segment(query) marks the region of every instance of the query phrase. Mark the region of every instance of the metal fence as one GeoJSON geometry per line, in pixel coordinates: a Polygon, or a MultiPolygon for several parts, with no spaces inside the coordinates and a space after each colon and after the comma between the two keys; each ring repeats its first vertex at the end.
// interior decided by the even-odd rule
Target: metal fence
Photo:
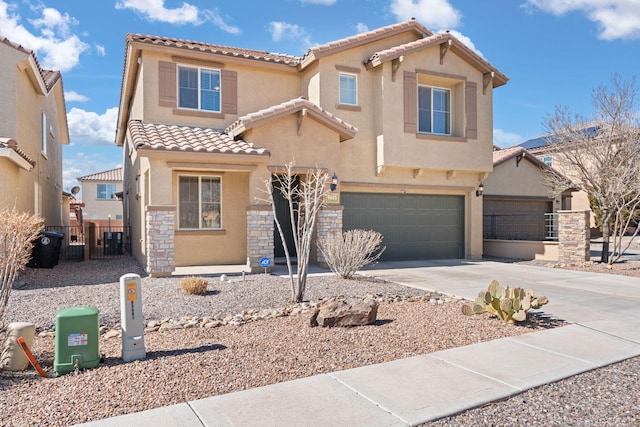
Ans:
{"type": "Polygon", "coordinates": [[[545,240],[557,240],[558,236],[557,217],[557,213],[546,213],[542,214],[489,214],[483,215],[483,239],[540,241],[545,240]]]}
{"type": "Polygon", "coordinates": [[[131,252],[130,231],[130,227],[126,226],[97,226],[93,224],[87,224],[83,227],[77,226],[46,226],[45,231],[56,231],[64,234],[60,250],[60,260],[74,260],[81,261],[87,259],[94,259],[107,258],[119,256],[130,256],[131,252]]]}

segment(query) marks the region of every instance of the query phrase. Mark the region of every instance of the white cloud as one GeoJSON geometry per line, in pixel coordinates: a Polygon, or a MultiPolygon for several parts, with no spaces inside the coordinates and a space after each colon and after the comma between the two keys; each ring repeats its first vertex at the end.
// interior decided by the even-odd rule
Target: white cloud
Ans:
{"type": "Polygon", "coordinates": [[[625,39],[631,39],[640,38],[640,2],[636,0],[528,0],[527,7],[535,7],[545,12],[559,16],[569,12],[582,12],[592,21],[597,23],[600,29],[599,38],[604,40],[625,39]]]}
{"type": "MultiPolygon", "coordinates": [[[[122,162],[117,163],[99,160],[97,160],[95,156],[89,156],[83,152],[78,152],[73,157],[63,159],[63,190],[69,192],[75,186],[80,186],[80,182],[76,178],[112,169],[122,166],[122,162]]],[[[83,194],[79,193],[75,197],[81,200],[83,194]]],[[[110,156],[101,156],[101,158],[107,158],[110,156]]]]}
{"type": "Polygon", "coordinates": [[[468,47],[477,54],[484,59],[486,59],[481,51],[477,49],[472,41],[469,37],[464,35],[458,31],[454,30],[449,30],[450,34],[454,36],[457,39],[468,47]]]}
{"type": "Polygon", "coordinates": [[[363,23],[359,23],[356,25],[356,29],[358,33],[362,33],[370,31],[367,25],[363,23]]]}
{"type": "Polygon", "coordinates": [[[106,50],[104,46],[102,45],[95,45],[94,48],[95,48],[97,53],[102,57],[106,56],[106,50]]]}
{"type": "Polygon", "coordinates": [[[64,93],[65,101],[68,102],[86,102],[90,99],[86,96],[78,93],[74,91],[65,91],[64,93]]]}
{"type": "Polygon", "coordinates": [[[273,42],[290,41],[299,41],[303,49],[306,49],[313,45],[310,37],[304,28],[296,24],[292,24],[284,22],[273,21],[269,23],[269,32],[270,30],[273,42]]]}
{"type": "Polygon", "coordinates": [[[13,7],[6,2],[0,0],[0,33],[13,42],[18,43],[35,52],[41,65],[46,69],[52,69],[64,72],[68,71],[77,65],[81,54],[88,50],[89,46],[70,30],[78,22],[72,17],[51,8],[38,7],[33,9],[42,16],[28,21],[33,26],[37,33],[30,31],[20,22],[21,17],[13,12],[13,7]]]}
{"type": "Polygon", "coordinates": [[[148,20],[154,22],[161,22],[180,25],[189,24],[200,25],[207,21],[211,22],[223,31],[233,34],[240,34],[241,32],[239,28],[227,24],[216,10],[212,10],[200,9],[196,6],[184,2],[181,7],[171,9],[165,7],[165,0],[118,0],[115,5],[115,9],[128,9],[132,10],[148,20]]]}
{"type": "Polygon", "coordinates": [[[493,132],[493,136],[494,144],[502,148],[510,147],[523,142],[522,136],[518,134],[505,131],[501,129],[494,128],[493,132]]]}
{"type": "Polygon", "coordinates": [[[300,0],[302,4],[303,3],[307,3],[314,4],[325,5],[329,6],[334,4],[337,1],[335,0],[300,0]]]}
{"type": "Polygon", "coordinates": [[[407,20],[413,17],[418,21],[429,29],[436,28],[449,29],[457,27],[460,23],[462,15],[458,10],[453,8],[448,0],[391,0],[390,11],[401,21],[407,20]]]}
{"type": "Polygon", "coordinates": [[[72,108],[67,114],[67,118],[71,145],[75,145],[78,143],[89,146],[110,145],[114,145],[118,108],[113,107],[100,114],[76,108],[72,108]]]}

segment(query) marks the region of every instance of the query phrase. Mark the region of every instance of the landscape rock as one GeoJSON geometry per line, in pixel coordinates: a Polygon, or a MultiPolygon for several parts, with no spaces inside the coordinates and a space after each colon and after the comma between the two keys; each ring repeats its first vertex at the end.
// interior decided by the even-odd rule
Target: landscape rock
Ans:
{"type": "Polygon", "coordinates": [[[318,309],[314,310],[310,322],[312,326],[334,327],[339,326],[343,327],[369,325],[376,322],[377,314],[379,303],[373,298],[358,299],[354,298],[331,298],[320,305],[318,309]]]}

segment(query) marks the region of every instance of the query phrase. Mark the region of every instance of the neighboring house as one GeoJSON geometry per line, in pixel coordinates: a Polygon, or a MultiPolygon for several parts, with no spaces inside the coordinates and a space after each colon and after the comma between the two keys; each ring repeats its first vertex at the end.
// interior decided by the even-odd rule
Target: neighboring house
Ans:
{"type": "Polygon", "coordinates": [[[88,175],[77,178],[81,185],[82,202],[85,204],[82,210],[83,221],[108,220],[116,220],[121,221],[123,217],[122,201],[118,198],[116,194],[122,192],[123,182],[122,184],[123,168],[117,168],[88,175]]]}
{"type": "MultiPolygon", "coordinates": [[[[152,275],[170,274],[176,266],[228,264],[247,264],[252,270],[260,271],[260,258],[280,256],[271,207],[263,202],[265,183],[293,160],[301,181],[309,169],[321,168],[338,182],[318,220],[318,235],[356,228],[374,229],[384,234],[385,260],[482,257],[482,199],[474,193],[492,170],[492,89],[504,85],[508,78],[449,33],[434,34],[413,19],[308,49],[302,57],[154,36],[128,34],[115,144],[123,147],[125,225],[131,225],[132,252],[152,275]]],[[[286,223],[287,210],[277,206],[277,215],[286,223]]],[[[322,262],[321,256],[314,252],[312,262],[322,262]]]]}
{"type": "Polygon", "coordinates": [[[0,87],[0,159],[0,207],[15,208],[22,212],[29,212],[42,216],[46,225],[56,226],[68,223],[68,205],[63,204],[62,175],[62,146],[69,143],[69,138],[62,78],[60,72],[42,69],[33,51],[10,41],[0,36],[0,73],[2,80],[0,87]]]}
{"type": "MultiPolygon", "coordinates": [[[[561,156],[554,155],[555,150],[553,146],[555,140],[552,134],[539,137],[528,140],[517,145],[528,150],[545,164],[552,167],[569,178],[578,179],[578,178],[572,169],[572,165],[563,164],[561,156]]],[[[573,210],[591,211],[590,203],[586,192],[582,191],[576,191],[572,196],[571,206],[573,210]]],[[[593,136],[597,136],[601,127],[595,123],[590,123],[585,126],[584,131],[587,135],[593,136]]],[[[591,235],[599,235],[600,231],[595,224],[595,216],[592,211],[591,216],[591,235]]]]}
{"type": "Polygon", "coordinates": [[[557,249],[552,245],[546,245],[542,242],[555,242],[557,238],[557,210],[571,210],[571,189],[556,195],[551,193],[544,183],[546,173],[560,174],[522,147],[513,147],[505,149],[493,149],[493,171],[483,184],[483,215],[484,255],[528,259],[557,259],[557,249]]]}

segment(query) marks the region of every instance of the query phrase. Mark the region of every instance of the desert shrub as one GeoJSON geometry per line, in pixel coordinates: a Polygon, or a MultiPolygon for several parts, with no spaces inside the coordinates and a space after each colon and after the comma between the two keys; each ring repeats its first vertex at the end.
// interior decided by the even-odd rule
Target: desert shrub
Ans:
{"type": "Polygon", "coordinates": [[[208,285],[208,280],[200,277],[189,277],[181,279],[181,286],[184,292],[191,295],[202,295],[206,294],[208,285]]]}
{"type": "Polygon", "coordinates": [[[43,229],[43,218],[24,212],[19,212],[14,209],[3,208],[0,212],[0,324],[3,317],[13,283],[18,272],[24,268],[29,260],[33,246],[33,243],[43,229]]]}
{"type": "Polygon", "coordinates": [[[325,260],[331,271],[343,278],[350,279],[357,271],[366,266],[377,261],[386,248],[380,247],[383,237],[381,233],[373,230],[369,230],[355,229],[329,235],[318,240],[318,246],[325,260]]]}
{"type": "Polygon", "coordinates": [[[466,304],[462,306],[462,312],[467,315],[481,314],[487,312],[498,317],[505,323],[525,322],[529,309],[538,309],[549,302],[547,296],[536,296],[531,289],[525,289],[516,287],[511,290],[508,285],[505,289],[494,279],[487,288],[480,291],[472,307],[466,304]]]}

